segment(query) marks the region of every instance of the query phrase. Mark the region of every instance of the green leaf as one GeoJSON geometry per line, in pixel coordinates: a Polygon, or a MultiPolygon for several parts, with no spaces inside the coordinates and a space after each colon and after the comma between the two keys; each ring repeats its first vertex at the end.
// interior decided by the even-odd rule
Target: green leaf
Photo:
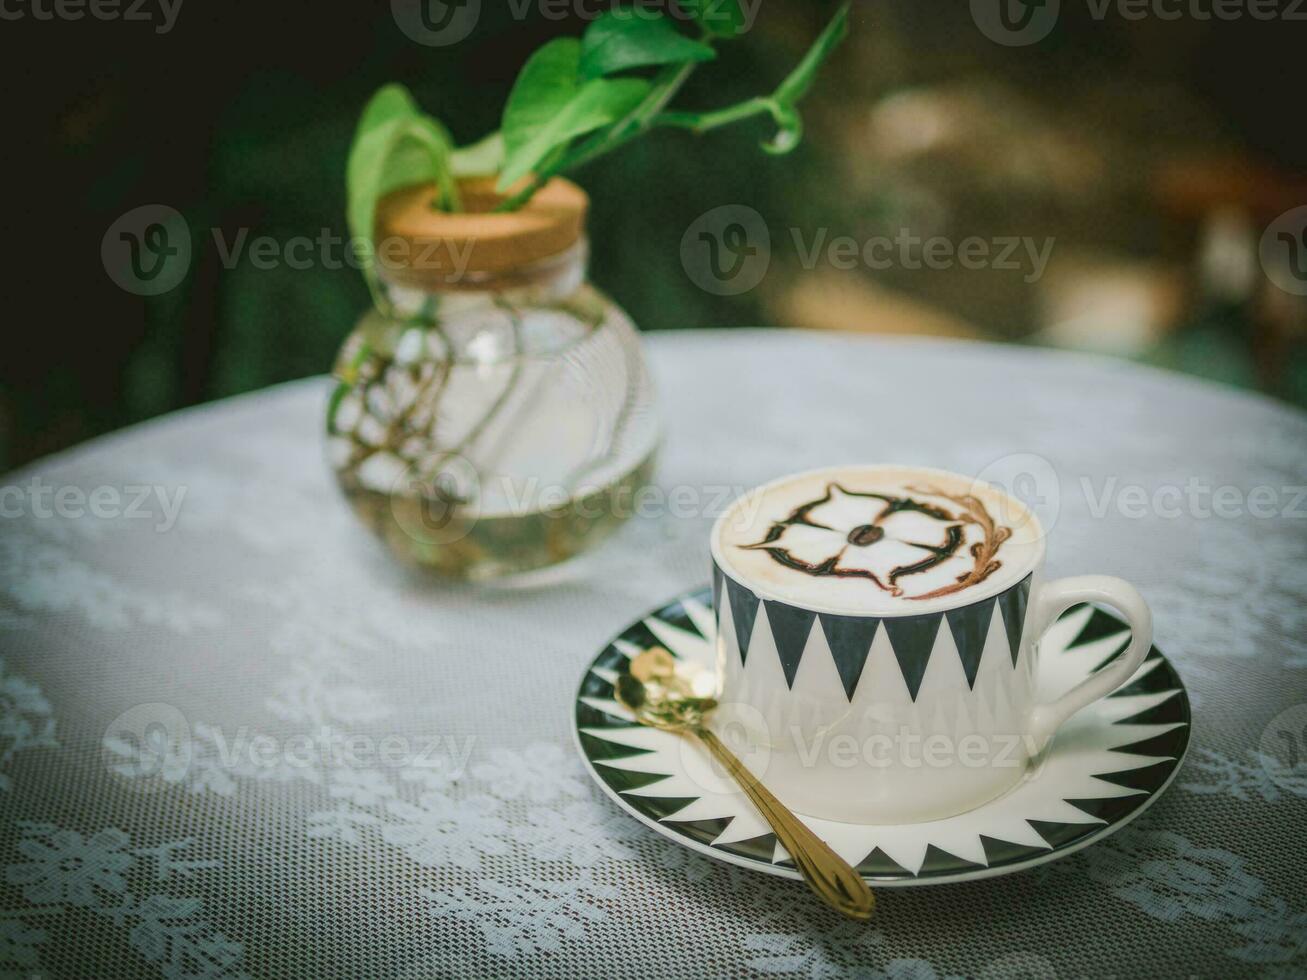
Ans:
{"type": "Polygon", "coordinates": [[[450,147],[448,135],[435,121],[420,116],[411,118],[395,118],[375,128],[356,144],[348,166],[348,216],[351,234],[357,238],[371,242],[377,201],[399,187],[428,182],[436,182],[447,200],[454,193],[449,161],[450,147]]]}
{"type": "Polygon", "coordinates": [[[578,136],[591,132],[619,119],[636,106],[649,93],[649,83],[641,79],[593,79],[582,84],[578,77],[582,43],[575,39],[558,39],[547,44],[528,60],[514,86],[505,109],[502,128],[505,145],[505,161],[498,185],[502,192],[537,167],[549,154],[578,136]]]}
{"type": "Polygon", "coordinates": [[[504,140],[501,132],[496,131],[473,144],[455,149],[451,156],[451,168],[457,177],[482,177],[497,174],[502,167],[504,159],[504,140]]]}
{"type": "Polygon", "coordinates": [[[563,38],[546,43],[531,56],[521,70],[505,105],[501,129],[504,141],[506,161],[514,158],[531,139],[560,112],[575,94],[579,84],[578,76],[582,42],[572,38],[563,38]]]}
{"type": "Polygon", "coordinates": [[[347,184],[351,206],[351,231],[359,235],[357,223],[353,220],[354,204],[364,205],[359,192],[368,189],[378,197],[398,187],[434,179],[448,196],[451,190],[447,162],[451,147],[450,137],[442,125],[422,112],[406,88],[393,83],[382,88],[371,99],[361,115],[347,165],[347,184]]]}
{"type": "Polygon", "coordinates": [[[336,374],[337,384],[330,397],[327,412],[327,435],[336,435],[336,417],[344,397],[353,390],[358,380],[358,370],[371,354],[371,346],[364,341],[358,347],[348,365],[336,374]]]}
{"type": "MultiPolygon", "coordinates": [[[[447,129],[432,117],[422,115],[409,123],[405,130],[404,139],[423,145],[431,157],[434,171],[432,176],[441,192],[440,207],[446,210],[460,211],[461,205],[452,167],[452,158],[454,150],[453,140],[447,129]]],[[[390,185],[387,190],[413,183],[410,179],[390,185]]]]}
{"type": "Polygon", "coordinates": [[[797,147],[801,141],[803,133],[803,124],[801,114],[791,106],[785,105],[769,99],[769,110],[778,127],[777,132],[772,140],[762,143],[763,150],[770,155],[786,155],[797,147]]]}
{"type": "Polygon", "coordinates": [[[650,91],[649,83],[640,79],[594,79],[583,84],[564,107],[543,126],[537,129],[526,143],[507,157],[498,185],[502,192],[530,172],[551,153],[562,148],[573,139],[616,121],[636,107],[650,91]]]}
{"type": "MultiPolygon", "coordinates": [[[[377,197],[381,196],[387,157],[391,155],[406,120],[395,118],[375,127],[355,141],[347,165],[347,217],[351,235],[357,239],[371,242],[377,197]]],[[[408,164],[420,178],[422,164],[420,160],[408,164]]]]}
{"type": "Polygon", "coordinates": [[[739,0],[678,0],[678,5],[708,33],[717,37],[732,38],[744,33],[750,26],[749,22],[739,0]]]}
{"type": "Polygon", "coordinates": [[[585,33],[579,71],[582,78],[591,79],[635,68],[679,63],[711,61],[717,55],[710,45],[690,39],[679,32],[673,22],[660,14],[651,15],[638,8],[623,8],[606,12],[592,23],[585,33]]]}
{"type": "Polygon", "coordinates": [[[803,121],[795,105],[809,92],[822,65],[847,34],[849,5],[845,3],[838,11],[799,63],[784,80],[770,99],[766,100],[767,109],[779,129],[774,137],[761,145],[764,151],[772,155],[783,155],[789,153],[799,145],[803,134],[803,121]]]}
{"type": "Polygon", "coordinates": [[[355,130],[355,144],[365,134],[394,119],[420,115],[421,111],[408,89],[401,84],[393,83],[384,86],[375,93],[364,108],[355,130]]]}
{"type": "Polygon", "coordinates": [[[397,85],[387,85],[375,94],[362,113],[347,164],[347,217],[351,235],[366,244],[360,256],[370,276],[377,201],[386,194],[400,187],[431,181],[440,187],[444,204],[457,205],[457,194],[450,165],[451,143],[448,134],[438,122],[423,114],[406,89],[397,85]]]}
{"type": "Polygon", "coordinates": [[[841,7],[798,65],[789,74],[774,94],[776,101],[786,106],[792,106],[805,96],[813,83],[819,69],[833,51],[848,34],[849,3],[841,7]]]}
{"type": "Polygon", "coordinates": [[[383,161],[401,121],[415,117],[421,112],[407,89],[400,85],[393,84],[385,86],[376,92],[365,107],[357,124],[347,163],[346,177],[349,219],[351,233],[357,236],[362,235],[360,222],[365,216],[365,189],[370,191],[373,176],[383,166],[383,161]]]}

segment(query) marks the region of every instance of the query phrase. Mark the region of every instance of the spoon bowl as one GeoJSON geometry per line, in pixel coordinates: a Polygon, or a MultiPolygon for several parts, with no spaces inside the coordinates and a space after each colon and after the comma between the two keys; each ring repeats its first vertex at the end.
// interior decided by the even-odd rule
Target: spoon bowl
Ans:
{"type": "Polygon", "coordinates": [[[737,782],[772,829],[812,889],[831,907],[855,921],[869,919],[874,909],[875,898],[860,875],[771,794],[715,734],[706,721],[716,705],[716,679],[711,672],[679,660],[662,647],[653,647],[631,658],[627,672],[619,675],[614,685],[617,701],[628,709],[641,725],[697,739],[737,782]]]}

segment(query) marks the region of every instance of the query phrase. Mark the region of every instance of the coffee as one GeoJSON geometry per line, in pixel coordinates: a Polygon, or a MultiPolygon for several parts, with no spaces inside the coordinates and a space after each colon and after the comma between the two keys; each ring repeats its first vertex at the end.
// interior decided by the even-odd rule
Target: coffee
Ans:
{"type": "Polygon", "coordinates": [[[989,485],[926,468],[851,466],[811,472],[774,482],[740,499],[719,523],[715,551],[725,571],[774,593],[777,598],[807,606],[863,614],[923,612],[1001,591],[1028,573],[1040,555],[1042,533],[1032,513],[1020,502],[989,485]]]}

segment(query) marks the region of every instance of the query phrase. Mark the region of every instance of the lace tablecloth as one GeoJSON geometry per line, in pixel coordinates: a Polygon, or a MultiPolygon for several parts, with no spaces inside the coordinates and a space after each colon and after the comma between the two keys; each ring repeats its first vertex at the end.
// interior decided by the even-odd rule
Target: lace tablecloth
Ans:
{"type": "Polygon", "coordinates": [[[859,977],[1304,976],[1307,954],[1307,419],[1270,401],[1127,365],[1034,350],[787,333],[701,332],[647,338],[667,429],[656,494],[610,544],[550,582],[491,587],[432,585],[401,571],[353,520],[321,458],[325,382],[313,380],[187,412],[93,443],[4,478],[0,532],[0,969],[19,977],[859,977]],[[1168,795],[1128,828],[1076,855],[1031,871],[974,883],[885,892],[871,925],[852,925],[826,911],[798,884],[715,863],[651,833],[598,794],[575,759],[568,726],[580,673],[601,645],[636,616],[707,577],[706,530],[729,490],[821,464],[875,459],[1018,477],[1051,522],[1050,573],[1111,572],[1134,581],[1155,608],[1157,644],[1177,663],[1194,700],[1194,748],[1168,795]]]}

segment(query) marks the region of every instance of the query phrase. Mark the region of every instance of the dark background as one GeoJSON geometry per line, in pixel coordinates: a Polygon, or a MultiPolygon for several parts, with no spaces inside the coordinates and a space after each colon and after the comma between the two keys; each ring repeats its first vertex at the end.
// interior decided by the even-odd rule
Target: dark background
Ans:
{"type": "MultiPolygon", "coordinates": [[[[1029,47],[1003,47],[979,32],[965,3],[858,0],[851,34],[805,104],[806,140],[792,157],[764,157],[756,145],[771,132],[763,121],[702,138],[661,132],[593,165],[576,178],[592,193],[592,278],[649,330],[771,325],[982,337],[1112,351],[1307,402],[1302,299],[1222,272],[1220,254],[1256,264],[1256,241],[1275,214],[1306,202],[1307,133],[1299,114],[1307,23],[1094,18],[1084,0],[1066,0],[1053,35],[1029,47]],[[906,226],[927,234],[1056,236],[1054,259],[1041,283],[993,270],[844,271],[801,268],[788,228],[860,238],[906,226]],[[680,237],[700,213],[724,203],[748,204],[763,214],[773,235],[773,268],[762,285],[741,297],[719,297],[696,289],[680,264],[680,237]]],[[[344,232],[344,164],[357,114],[370,93],[387,81],[400,80],[465,143],[495,128],[505,96],[526,55],[552,35],[581,33],[585,18],[549,19],[532,3],[526,19],[489,0],[470,39],[444,49],[420,46],[398,30],[388,3],[184,0],[171,33],[156,34],[157,22],[0,19],[8,126],[3,155],[8,216],[6,344],[0,370],[0,470],[160,412],[328,370],[335,351],[369,300],[362,279],[352,269],[256,269],[247,261],[224,264],[212,231],[276,239],[344,232]],[[100,262],[101,239],[121,213],[152,202],[177,208],[190,225],[195,252],[187,279],[162,297],[142,298],[116,287],[100,262]]],[[[835,4],[810,0],[762,0],[755,28],[694,78],[679,104],[710,108],[769,91],[830,17],[835,4]]],[[[602,10],[601,0],[585,0],[573,9],[602,10]]]]}

